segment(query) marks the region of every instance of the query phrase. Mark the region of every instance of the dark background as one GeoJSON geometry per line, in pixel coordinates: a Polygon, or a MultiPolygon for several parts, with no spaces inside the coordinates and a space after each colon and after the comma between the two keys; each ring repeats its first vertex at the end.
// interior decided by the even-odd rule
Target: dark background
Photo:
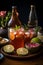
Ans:
{"type": "Polygon", "coordinates": [[[23,22],[26,23],[28,22],[28,18],[30,9],[30,5],[33,4],[36,6],[36,11],[38,19],[39,24],[42,28],[43,26],[43,1],[42,3],[43,0],[0,0],[0,10],[4,10],[11,11],[12,5],[18,6],[17,7],[19,12],[20,18],[20,19],[22,22],[23,24],[23,22]]]}

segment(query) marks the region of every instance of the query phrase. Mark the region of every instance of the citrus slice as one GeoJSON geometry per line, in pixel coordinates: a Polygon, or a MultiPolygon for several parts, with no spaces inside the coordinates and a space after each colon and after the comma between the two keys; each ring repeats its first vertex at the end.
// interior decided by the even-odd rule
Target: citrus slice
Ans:
{"type": "Polygon", "coordinates": [[[31,43],[40,43],[42,41],[37,37],[35,37],[31,39],[31,43]]]}
{"type": "Polygon", "coordinates": [[[14,50],[14,46],[12,45],[5,45],[3,48],[4,52],[8,53],[12,53],[14,50]]]}
{"type": "Polygon", "coordinates": [[[28,53],[28,49],[24,48],[18,48],[16,52],[17,52],[18,55],[27,55],[28,53]]]}
{"type": "Polygon", "coordinates": [[[15,39],[15,36],[13,32],[10,32],[10,39],[13,40],[15,39]]]}

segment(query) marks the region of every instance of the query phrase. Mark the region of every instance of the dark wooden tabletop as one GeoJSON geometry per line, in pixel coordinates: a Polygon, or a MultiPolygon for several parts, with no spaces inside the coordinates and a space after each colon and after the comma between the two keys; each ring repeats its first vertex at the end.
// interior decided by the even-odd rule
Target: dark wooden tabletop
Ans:
{"type": "Polygon", "coordinates": [[[42,53],[34,57],[33,57],[26,59],[22,60],[24,59],[18,59],[20,60],[12,58],[11,58],[4,56],[4,59],[0,61],[0,65],[43,65],[43,51],[42,53]]]}

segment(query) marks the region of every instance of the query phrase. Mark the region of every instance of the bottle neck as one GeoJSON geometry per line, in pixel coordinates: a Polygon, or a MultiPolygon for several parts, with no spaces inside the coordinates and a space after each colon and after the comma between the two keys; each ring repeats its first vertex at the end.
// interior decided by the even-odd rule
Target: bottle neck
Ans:
{"type": "Polygon", "coordinates": [[[35,11],[35,7],[31,7],[31,11],[35,11]]]}
{"type": "Polygon", "coordinates": [[[12,12],[12,16],[11,17],[13,21],[16,25],[20,25],[21,27],[21,22],[18,17],[19,16],[19,12],[18,14],[17,10],[13,10],[12,12]]]}
{"type": "Polygon", "coordinates": [[[14,8],[12,11],[12,17],[11,15],[12,20],[18,19],[18,17],[17,13],[18,13],[14,8]]]}

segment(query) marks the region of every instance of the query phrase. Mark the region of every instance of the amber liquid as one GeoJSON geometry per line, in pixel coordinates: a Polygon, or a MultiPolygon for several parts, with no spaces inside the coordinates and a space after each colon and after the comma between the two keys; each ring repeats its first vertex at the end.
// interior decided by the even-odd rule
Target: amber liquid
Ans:
{"type": "Polygon", "coordinates": [[[21,38],[17,38],[13,40],[10,40],[10,44],[12,44],[13,45],[15,49],[17,49],[21,47],[24,47],[24,40],[21,38]]]}
{"type": "Polygon", "coordinates": [[[27,43],[31,42],[30,41],[30,38],[29,37],[25,37],[25,38],[24,42],[27,43]]]}
{"type": "Polygon", "coordinates": [[[17,49],[21,47],[24,47],[24,37],[20,35],[19,34],[16,38],[16,34],[15,36],[13,31],[11,32],[9,32],[10,44],[12,44],[13,45],[15,49],[17,49]]]}

